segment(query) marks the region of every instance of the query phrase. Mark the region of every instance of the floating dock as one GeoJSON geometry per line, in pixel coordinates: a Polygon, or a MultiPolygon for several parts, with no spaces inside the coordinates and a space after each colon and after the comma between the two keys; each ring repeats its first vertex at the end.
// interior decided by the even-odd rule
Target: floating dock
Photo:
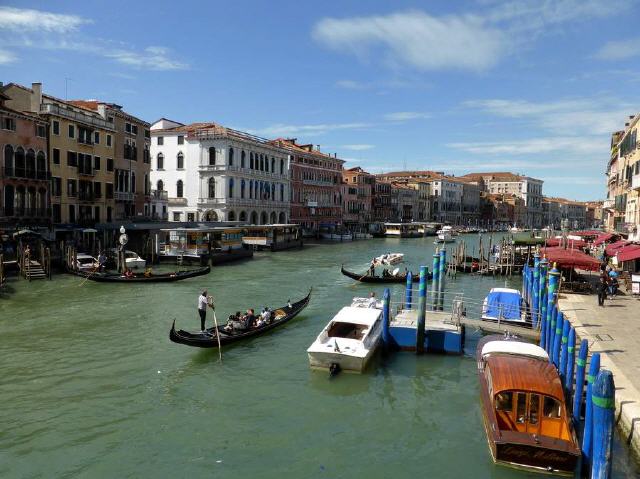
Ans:
{"type": "MultiPolygon", "coordinates": [[[[464,346],[464,325],[454,323],[451,318],[451,314],[438,311],[431,311],[426,314],[423,348],[425,352],[456,354],[462,354],[464,346]]],[[[418,324],[418,310],[401,310],[392,320],[389,327],[392,345],[403,351],[417,351],[416,339],[418,324]]]]}

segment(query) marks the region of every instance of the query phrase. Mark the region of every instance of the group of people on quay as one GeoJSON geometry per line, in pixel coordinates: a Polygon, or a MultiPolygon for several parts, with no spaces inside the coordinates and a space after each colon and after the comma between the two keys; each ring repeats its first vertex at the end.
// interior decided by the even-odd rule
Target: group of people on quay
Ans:
{"type": "Polygon", "coordinates": [[[603,262],[601,266],[599,281],[597,286],[598,304],[599,306],[604,307],[604,303],[608,296],[610,300],[615,297],[618,291],[618,272],[610,265],[603,262]]]}

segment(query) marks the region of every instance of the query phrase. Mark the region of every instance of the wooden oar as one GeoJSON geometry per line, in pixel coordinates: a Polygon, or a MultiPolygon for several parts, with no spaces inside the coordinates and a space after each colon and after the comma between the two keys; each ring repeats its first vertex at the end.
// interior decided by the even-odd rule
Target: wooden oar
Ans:
{"type": "Polygon", "coordinates": [[[208,303],[209,307],[213,310],[213,315],[216,334],[217,341],[218,343],[219,357],[220,363],[222,360],[221,347],[221,343],[220,341],[218,325],[215,310],[215,308],[212,296],[208,296],[208,303]]]}
{"type": "Polygon", "coordinates": [[[97,265],[90,274],[86,276],[84,280],[79,284],[79,287],[83,285],[99,268],[100,265],[97,265]]]}

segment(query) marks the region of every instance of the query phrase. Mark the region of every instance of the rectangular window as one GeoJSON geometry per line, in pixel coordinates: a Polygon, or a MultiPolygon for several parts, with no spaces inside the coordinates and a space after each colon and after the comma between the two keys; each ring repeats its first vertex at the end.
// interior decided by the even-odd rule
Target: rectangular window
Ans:
{"type": "Polygon", "coordinates": [[[150,138],[150,131],[149,129],[145,129],[144,132],[144,137],[146,138],[150,138]]]}
{"type": "Polygon", "coordinates": [[[77,195],[77,181],[72,179],[68,179],[70,180],[67,180],[67,196],[70,197],[76,197],[77,195]]]}
{"type": "Polygon", "coordinates": [[[73,167],[77,167],[77,154],[74,152],[68,151],[67,154],[67,165],[73,167]]]}
{"type": "Polygon", "coordinates": [[[177,137],[177,141],[178,145],[180,145],[184,144],[184,136],[180,135],[177,137]]]}
{"type": "Polygon", "coordinates": [[[100,221],[100,208],[99,206],[95,206],[94,209],[94,220],[98,222],[100,221]]]}
{"type": "Polygon", "coordinates": [[[93,186],[93,190],[95,198],[101,198],[102,193],[101,190],[101,183],[99,182],[94,182],[93,186]]]}
{"type": "Polygon", "coordinates": [[[113,191],[114,191],[112,183],[106,183],[105,186],[105,198],[109,199],[113,199],[113,191]]]}
{"type": "Polygon", "coordinates": [[[53,151],[53,163],[56,164],[60,164],[60,150],[56,148],[53,148],[52,153],[53,151]]]}
{"type": "Polygon", "coordinates": [[[51,195],[55,197],[60,197],[61,195],[61,178],[57,177],[52,177],[51,180],[51,195]]]}
{"type": "Polygon", "coordinates": [[[37,136],[41,138],[46,138],[46,127],[43,125],[37,125],[36,128],[36,136],[37,136]]]}
{"type": "Polygon", "coordinates": [[[131,132],[135,135],[139,134],[138,133],[138,129],[137,125],[132,124],[131,127],[131,132]]]}
{"type": "Polygon", "coordinates": [[[94,170],[100,170],[101,168],[101,159],[99,156],[95,156],[94,159],[94,170]]]}
{"type": "Polygon", "coordinates": [[[132,129],[131,128],[131,124],[127,122],[125,124],[125,130],[127,133],[131,133],[132,129]]]}
{"type": "Polygon", "coordinates": [[[75,139],[75,126],[73,125],[69,125],[68,128],[68,137],[73,139],[74,137],[75,139]]]}
{"type": "Polygon", "coordinates": [[[181,219],[181,212],[173,212],[173,221],[180,221],[181,219]]]}
{"type": "Polygon", "coordinates": [[[75,223],[76,219],[75,210],[75,205],[69,205],[68,209],[69,213],[69,222],[71,223],[75,223]]]}
{"type": "Polygon", "coordinates": [[[53,218],[53,222],[56,223],[61,223],[61,205],[59,204],[53,204],[52,206],[53,218]]]}
{"type": "Polygon", "coordinates": [[[158,136],[157,139],[157,145],[161,145],[165,144],[163,142],[163,138],[162,136],[158,136]]]}
{"type": "Polygon", "coordinates": [[[187,221],[192,222],[196,221],[195,220],[195,213],[188,213],[187,216],[187,221]]]}
{"type": "Polygon", "coordinates": [[[112,138],[110,134],[107,134],[106,137],[106,145],[109,147],[113,146],[112,145],[112,138]]]}
{"type": "Polygon", "coordinates": [[[110,172],[112,172],[114,169],[114,163],[112,158],[107,158],[106,163],[106,170],[110,172]]]}
{"type": "Polygon", "coordinates": [[[12,118],[4,118],[3,123],[3,129],[8,130],[15,131],[16,129],[16,123],[14,119],[12,118]]]}
{"type": "Polygon", "coordinates": [[[100,134],[97,130],[95,133],[94,131],[94,142],[95,144],[99,144],[100,142],[100,134]]]}
{"type": "Polygon", "coordinates": [[[60,125],[59,121],[54,120],[52,123],[52,131],[54,135],[59,135],[60,133],[60,125]]]}

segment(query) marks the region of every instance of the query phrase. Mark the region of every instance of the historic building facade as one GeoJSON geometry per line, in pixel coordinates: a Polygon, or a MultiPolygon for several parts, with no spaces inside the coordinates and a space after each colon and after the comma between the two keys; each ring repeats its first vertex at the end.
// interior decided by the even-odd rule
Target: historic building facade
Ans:
{"type": "Polygon", "coordinates": [[[151,126],[151,184],[157,192],[167,191],[169,221],[239,221],[254,224],[288,223],[290,216],[290,173],[288,152],[263,139],[213,123],[197,123],[186,125],[161,118],[151,126]]]}

